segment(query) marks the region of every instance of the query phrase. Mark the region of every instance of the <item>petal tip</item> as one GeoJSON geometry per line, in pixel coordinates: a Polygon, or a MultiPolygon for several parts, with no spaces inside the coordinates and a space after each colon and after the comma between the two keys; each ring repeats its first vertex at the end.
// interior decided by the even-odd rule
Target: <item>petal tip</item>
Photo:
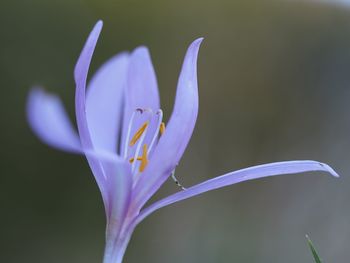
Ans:
{"type": "Polygon", "coordinates": [[[102,30],[103,24],[102,20],[99,20],[94,26],[87,39],[81,52],[77,62],[74,69],[74,77],[76,84],[80,82],[84,82],[86,81],[87,73],[91,60],[92,55],[93,53],[99,37],[102,30]]]}
{"type": "Polygon", "coordinates": [[[199,48],[204,39],[204,37],[201,37],[196,39],[192,42],[191,46],[198,48],[199,48]]]}
{"type": "Polygon", "coordinates": [[[96,28],[102,29],[103,25],[103,21],[102,20],[98,20],[95,25],[95,29],[96,28]]]}
{"type": "Polygon", "coordinates": [[[131,55],[132,57],[145,58],[147,59],[150,58],[150,54],[149,50],[146,46],[142,45],[137,47],[131,52],[131,55]]]}
{"type": "Polygon", "coordinates": [[[186,58],[188,58],[188,61],[192,61],[192,64],[194,61],[196,65],[197,61],[197,59],[199,51],[201,44],[204,39],[203,37],[199,38],[198,38],[191,43],[188,49],[186,54],[186,58]]]}
{"type": "Polygon", "coordinates": [[[327,171],[334,177],[338,178],[340,177],[338,173],[332,168],[328,165],[324,163],[318,163],[327,171]]]}
{"type": "Polygon", "coordinates": [[[34,85],[36,86],[32,86],[29,91],[29,95],[38,94],[45,94],[46,92],[45,88],[42,87],[42,86],[34,85]]]}
{"type": "Polygon", "coordinates": [[[29,113],[31,109],[32,108],[38,104],[36,103],[41,103],[44,99],[52,97],[54,97],[54,95],[52,95],[46,91],[43,87],[39,86],[33,86],[29,91],[27,99],[27,109],[29,113]]]}
{"type": "Polygon", "coordinates": [[[193,41],[200,44],[204,39],[204,37],[200,37],[195,40],[193,41]]]}
{"type": "MultiPolygon", "coordinates": [[[[103,26],[103,22],[102,20],[98,20],[94,26],[92,30],[89,35],[88,40],[88,42],[90,38],[92,40],[95,38],[98,38],[102,30],[103,26]]],[[[97,41],[97,40],[98,39],[94,40],[97,41]]],[[[91,41],[93,42],[95,41],[93,41],[91,41]]]]}

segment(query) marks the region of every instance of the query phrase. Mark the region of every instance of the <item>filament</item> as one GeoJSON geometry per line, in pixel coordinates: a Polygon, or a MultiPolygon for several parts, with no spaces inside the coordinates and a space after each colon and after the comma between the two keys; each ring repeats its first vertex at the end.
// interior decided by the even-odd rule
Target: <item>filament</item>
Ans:
{"type": "Polygon", "coordinates": [[[127,132],[125,145],[124,150],[124,156],[125,160],[127,158],[128,148],[128,144],[129,140],[132,127],[132,123],[133,124],[136,113],[138,112],[142,114],[143,112],[143,110],[139,108],[137,109],[132,113],[131,118],[128,125],[128,129],[127,132]]]}
{"type": "Polygon", "coordinates": [[[157,128],[152,139],[148,150],[148,155],[152,149],[155,142],[158,136],[159,132],[161,129],[161,125],[163,122],[162,123],[163,115],[163,111],[159,109],[156,113],[158,116],[157,128]]]}

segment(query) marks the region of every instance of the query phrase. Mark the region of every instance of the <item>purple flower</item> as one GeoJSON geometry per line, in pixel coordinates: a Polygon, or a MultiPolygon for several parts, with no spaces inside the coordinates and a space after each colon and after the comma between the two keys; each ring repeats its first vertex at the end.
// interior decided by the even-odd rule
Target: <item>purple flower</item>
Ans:
{"type": "Polygon", "coordinates": [[[145,204],[172,174],[181,158],[193,132],[198,111],[197,68],[197,56],[202,39],[195,40],[188,48],[178,82],[176,98],[172,114],[167,126],[162,122],[163,114],[160,108],[156,77],[147,47],[139,47],[130,53],[121,53],[108,60],[94,75],[86,88],[87,77],[90,63],[102,26],[101,20],[95,26],[88,38],[77,62],[74,73],[76,86],[75,105],[78,133],[74,129],[60,101],[56,96],[47,94],[40,88],[33,89],[29,95],[27,112],[30,125],[36,134],[46,143],[56,148],[70,152],[85,154],[102,195],[107,218],[106,243],[104,263],[116,263],[121,262],[132,233],[137,225],[151,213],[165,206],[205,192],[240,182],[268,176],[316,171],[326,171],[337,177],[336,172],[326,164],[314,161],[287,161],[260,165],[228,173],[201,183],[171,195],[144,208],[145,204]]]}

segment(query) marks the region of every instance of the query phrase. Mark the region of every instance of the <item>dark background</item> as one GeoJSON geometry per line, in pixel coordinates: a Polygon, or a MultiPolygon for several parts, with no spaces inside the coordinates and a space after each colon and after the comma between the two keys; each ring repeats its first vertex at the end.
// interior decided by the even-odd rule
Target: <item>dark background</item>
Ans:
{"type": "MultiPolygon", "coordinates": [[[[132,49],[143,43],[150,48],[158,79],[165,117],[170,115],[179,71],[187,47],[191,41],[200,36],[206,37],[199,55],[198,73],[200,96],[199,118],[193,137],[177,171],[180,181],[187,186],[232,170],[266,162],[297,159],[313,159],[329,163],[343,176],[337,180],[320,173],[312,173],[272,178],[244,183],[206,194],[163,209],[146,219],[136,230],[126,253],[125,262],[239,262],[280,263],[312,262],[304,234],[310,234],[325,262],[347,262],[349,257],[350,183],[350,11],[343,7],[293,1],[226,1],[184,0],[172,1],[66,0],[62,1],[34,0],[0,0],[0,61],[1,115],[0,152],[1,156],[0,199],[0,262],[55,263],[102,262],[105,220],[101,198],[84,157],[65,154],[43,145],[29,130],[25,117],[26,98],[31,85],[40,84],[61,96],[73,119],[74,88],[73,68],[88,33],[98,19],[104,20],[104,29],[93,60],[92,72],[106,59],[118,52],[132,49]]],[[[170,180],[162,189],[157,198],[178,190],[170,180]]]]}

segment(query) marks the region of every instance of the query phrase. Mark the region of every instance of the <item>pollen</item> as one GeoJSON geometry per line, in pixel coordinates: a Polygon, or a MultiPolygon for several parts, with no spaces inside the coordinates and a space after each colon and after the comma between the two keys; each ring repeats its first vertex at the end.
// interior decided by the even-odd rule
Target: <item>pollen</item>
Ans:
{"type": "Polygon", "coordinates": [[[163,122],[161,122],[159,132],[160,130],[160,135],[164,135],[163,134],[165,131],[165,123],[163,122]]]}
{"type": "Polygon", "coordinates": [[[148,126],[149,123],[147,122],[145,122],[141,127],[135,134],[130,141],[129,145],[130,147],[134,145],[135,145],[135,144],[140,138],[145,131],[148,126]]]}
{"type": "Polygon", "coordinates": [[[139,168],[139,172],[143,172],[146,167],[148,163],[147,145],[148,144],[144,144],[143,146],[143,150],[141,158],[141,163],[139,168]]]}

